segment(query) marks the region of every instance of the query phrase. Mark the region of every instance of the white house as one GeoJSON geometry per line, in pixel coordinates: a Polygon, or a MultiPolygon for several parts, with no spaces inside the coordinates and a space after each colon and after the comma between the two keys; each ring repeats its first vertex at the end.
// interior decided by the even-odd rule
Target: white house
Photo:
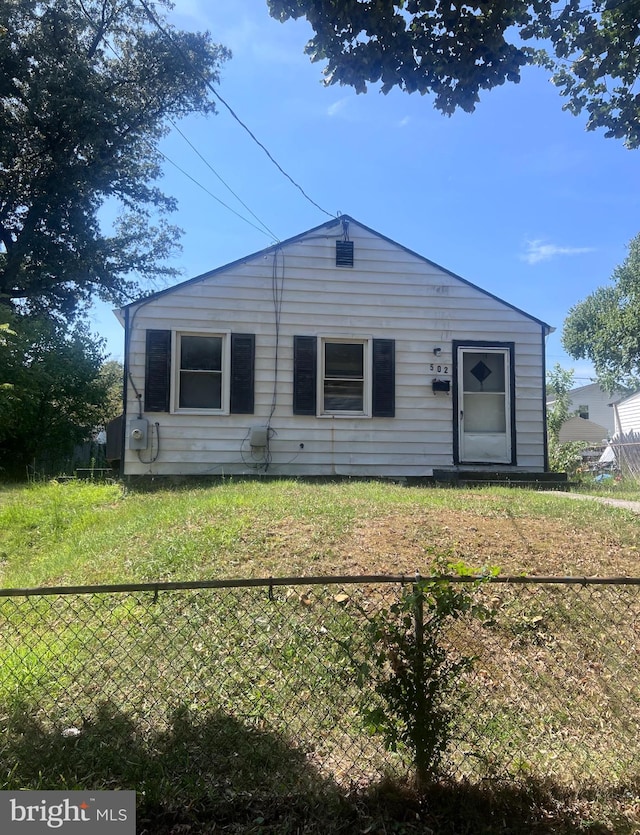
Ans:
{"type": "Polygon", "coordinates": [[[268,473],[279,475],[429,477],[435,471],[545,472],[546,468],[545,397],[545,338],[550,326],[349,217],[344,215],[288,240],[133,303],[119,311],[125,330],[126,399],[123,426],[123,475],[206,475],[268,473]]]}
{"type": "Polygon", "coordinates": [[[601,456],[600,463],[609,465],[615,462],[622,471],[630,473],[636,478],[640,472],[640,391],[624,398],[613,404],[614,420],[614,432],[610,443],[601,456]]]}
{"type": "MultiPolygon", "coordinates": [[[[607,438],[611,438],[616,430],[614,407],[624,396],[619,392],[610,393],[601,388],[599,384],[595,382],[570,390],[569,395],[568,409],[572,416],[561,427],[559,438],[560,442],[583,441],[592,444],[602,446],[607,438]]],[[[554,399],[548,399],[547,408],[553,405],[554,399]]]]}
{"type": "Polygon", "coordinates": [[[640,433],[640,392],[637,392],[623,399],[619,399],[613,406],[612,410],[614,415],[614,434],[619,435],[626,435],[633,432],[640,433]]]}
{"type": "Polygon", "coordinates": [[[564,422],[561,427],[559,433],[559,439],[560,443],[576,441],[583,441],[597,447],[603,447],[611,433],[603,426],[587,419],[577,416],[573,416],[564,422]]]}

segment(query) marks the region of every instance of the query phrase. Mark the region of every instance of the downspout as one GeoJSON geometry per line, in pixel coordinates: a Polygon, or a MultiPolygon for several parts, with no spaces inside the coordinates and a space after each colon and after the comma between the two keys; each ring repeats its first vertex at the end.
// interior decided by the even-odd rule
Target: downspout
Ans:
{"type": "Polygon", "coordinates": [[[128,386],[131,385],[138,401],[138,417],[142,417],[143,413],[142,394],[138,391],[134,381],[130,374],[130,343],[132,330],[135,319],[140,309],[153,299],[147,298],[137,303],[132,316],[129,316],[130,310],[130,304],[124,309],[125,317],[125,345],[124,368],[123,395],[122,448],[122,470],[121,475],[125,476],[125,447],[127,436],[127,408],[128,386]]]}
{"type": "Polygon", "coordinates": [[[618,406],[620,401],[611,404],[614,415],[614,436],[617,434],[622,434],[621,424],[620,420],[618,406]]]}
{"type": "Polygon", "coordinates": [[[543,388],[542,393],[543,435],[543,444],[544,472],[549,472],[548,426],[547,415],[546,380],[546,335],[547,337],[546,329],[543,325],[541,332],[542,352],[543,388]]]}
{"type": "Polygon", "coordinates": [[[129,308],[125,308],[124,337],[125,350],[124,355],[123,394],[123,412],[121,432],[121,477],[124,478],[125,474],[125,447],[127,434],[126,430],[127,424],[127,400],[128,388],[129,366],[129,308]]]}

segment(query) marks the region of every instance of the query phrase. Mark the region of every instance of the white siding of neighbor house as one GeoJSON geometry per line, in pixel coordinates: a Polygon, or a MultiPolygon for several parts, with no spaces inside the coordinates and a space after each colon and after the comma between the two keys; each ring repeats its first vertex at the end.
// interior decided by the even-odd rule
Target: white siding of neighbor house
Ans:
{"type": "Polygon", "coordinates": [[[620,402],[614,407],[615,415],[615,430],[616,434],[627,434],[631,432],[640,432],[640,392],[628,397],[620,402]]]}
{"type": "MultiPolygon", "coordinates": [[[[452,380],[453,340],[515,342],[516,469],[539,471],[544,470],[544,416],[543,325],[352,221],[348,233],[354,244],[354,268],[335,267],[335,241],[342,236],[340,225],[289,242],[281,250],[255,255],[130,308],[129,371],[136,388],[143,395],[146,329],[172,329],[176,331],[230,331],[255,334],[255,414],[191,414],[149,413],[144,415],[159,431],[159,452],[155,461],[157,438],[153,431],[153,447],[139,454],[125,446],[125,474],[208,475],[253,473],[256,469],[246,439],[251,427],[267,424],[272,408],[269,474],[280,475],[429,476],[435,468],[453,468],[453,394],[432,393],[433,377],[452,380]],[[394,418],[320,417],[293,415],[293,335],[395,339],[396,402],[394,418]],[[276,346],[274,283],[281,292],[279,340],[276,346]],[[448,368],[449,374],[429,372],[430,363],[448,368]],[[275,375],[276,347],[278,355],[277,385],[275,375]],[[435,347],[442,348],[440,357],[433,356],[435,347]]],[[[138,416],[138,401],[129,382],[126,412],[128,421],[138,416]]]]}
{"type": "Polygon", "coordinates": [[[578,410],[580,406],[585,405],[589,408],[589,420],[605,428],[610,435],[614,430],[614,419],[613,408],[609,404],[620,398],[618,396],[613,396],[604,390],[596,383],[593,383],[570,391],[570,402],[569,407],[570,411],[578,410]]]}

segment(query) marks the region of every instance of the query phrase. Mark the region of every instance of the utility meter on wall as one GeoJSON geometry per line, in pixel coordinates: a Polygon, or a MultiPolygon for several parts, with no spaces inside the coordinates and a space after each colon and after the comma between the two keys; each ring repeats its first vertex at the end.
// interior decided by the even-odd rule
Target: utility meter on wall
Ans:
{"type": "Polygon", "coordinates": [[[131,420],[129,431],[129,447],[133,450],[143,450],[147,448],[148,444],[148,421],[142,417],[137,419],[131,420]]]}

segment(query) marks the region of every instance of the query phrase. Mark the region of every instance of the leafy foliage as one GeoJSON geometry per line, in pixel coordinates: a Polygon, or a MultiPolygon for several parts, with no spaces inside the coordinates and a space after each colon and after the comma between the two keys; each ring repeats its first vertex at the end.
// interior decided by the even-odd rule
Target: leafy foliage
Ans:
{"type": "Polygon", "coordinates": [[[108,360],[102,366],[98,375],[99,380],[104,386],[106,394],[106,398],[101,422],[104,426],[111,420],[121,414],[123,410],[123,390],[124,368],[121,362],[114,360],[108,360]]]}
{"type": "Polygon", "coordinates": [[[548,66],[553,72],[552,80],[567,101],[563,108],[577,115],[584,110],[588,113],[587,129],[604,128],[606,138],[623,138],[629,148],[640,147],[640,99],[637,94],[636,86],[640,71],[640,53],[638,49],[638,38],[640,34],[640,0],[593,0],[586,4],[576,0],[559,5],[548,2],[530,4],[534,10],[533,22],[521,32],[524,38],[532,37],[552,42],[553,56],[543,51],[536,56],[537,63],[548,66]]]}
{"type": "Polygon", "coordinates": [[[369,617],[366,636],[368,651],[367,658],[357,666],[358,680],[362,686],[371,687],[380,699],[379,705],[364,710],[365,721],[371,732],[382,733],[387,749],[395,751],[400,742],[412,752],[418,787],[423,788],[437,776],[443,755],[450,740],[456,712],[450,700],[454,690],[459,690],[462,676],[472,665],[474,658],[456,652],[444,644],[445,627],[466,613],[475,611],[471,589],[474,584],[456,585],[445,576],[420,580],[395,603],[369,617]]]}
{"type": "Polygon", "coordinates": [[[103,358],[101,343],[79,325],[69,332],[66,326],[51,317],[14,317],[11,323],[13,332],[5,332],[5,345],[0,347],[0,379],[7,385],[0,394],[0,467],[13,475],[24,474],[25,465],[36,456],[44,454],[63,456],[72,450],[75,444],[84,441],[99,424],[104,414],[108,393],[108,384],[100,375],[103,358]]]}
{"type": "Polygon", "coordinates": [[[574,370],[567,370],[556,364],[553,370],[548,372],[547,379],[547,392],[555,398],[547,408],[548,447],[549,461],[549,466],[552,471],[574,473],[582,462],[582,451],[587,444],[581,441],[560,443],[560,431],[564,423],[574,414],[570,410],[570,394],[573,384],[574,370]]]}
{"type": "MultiPolygon", "coordinates": [[[[124,302],[140,291],[139,281],[162,279],[175,273],[165,263],[176,247],[179,230],[167,224],[165,216],[176,205],[154,185],[161,172],[157,141],[168,131],[168,121],[194,112],[211,113],[216,108],[208,98],[207,85],[218,80],[218,68],[230,53],[211,42],[209,34],[173,32],[170,40],[148,24],[141,5],[119,0],[21,0],[0,0],[0,99],[4,129],[0,137],[0,304],[28,313],[56,312],[72,316],[95,296],[114,303],[124,302]],[[100,211],[107,200],[122,212],[110,230],[102,231],[100,211]],[[161,219],[153,225],[153,213],[161,219]]],[[[161,0],[155,5],[170,8],[170,3],[161,0]]]]}
{"type": "Polygon", "coordinates": [[[549,466],[552,471],[567,473],[572,476],[576,474],[579,468],[583,463],[582,453],[587,445],[585,441],[570,441],[562,443],[550,437],[549,444],[549,466]]]}
{"type": "Polygon", "coordinates": [[[575,0],[560,4],[547,0],[505,0],[499,3],[482,0],[460,3],[425,0],[268,0],[271,14],[280,21],[305,16],[316,33],[305,48],[313,61],[327,61],[324,72],[327,82],[353,86],[357,92],[366,92],[367,84],[380,82],[384,94],[396,86],[406,92],[435,93],[434,106],[449,116],[458,108],[473,112],[481,92],[510,81],[518,83],[523,65],[546,66],[567,102],[564,108],[574,113],[588,111],[587,129],[606,128],[606,136],[624,138],[629,147],[640,146],[640,102],[633,88],[640,72],[640,57],[638,50],[640,0],[592,0],[585,4],[575,0]],[[544,45],[543,49],[524,45],[528,40],[544,45]]]}
{"type": "Polygon", "coordinates": [[[547,393],[554,398],[547,410],[547,426],[550,437],[558,438],[562,426],[571,416],[569,408],[570,400],[569,393],[573,387],[574,371],[564,369],[557,362],[553,369],[547,373],[547,393]]]}
{"type": "Polygon", "coordinates": [[[615,269],[612,275],[612,284],[599,288],[585,299],[570,309],[563,328],[562,341],[567,352],[573,357],[592,360],[600,385],[607,391],[624,388],[636,391],[640,386],[640,233],[628,245],[629,254],[623,263],[615,269]]]}

